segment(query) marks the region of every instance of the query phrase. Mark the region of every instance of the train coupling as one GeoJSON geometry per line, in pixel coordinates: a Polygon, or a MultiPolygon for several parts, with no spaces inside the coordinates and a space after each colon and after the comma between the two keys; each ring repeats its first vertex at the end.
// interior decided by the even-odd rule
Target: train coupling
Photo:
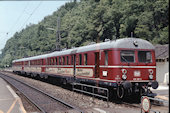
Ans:
{"type": "Polygon", "coordinates": [[[154,97],[158,95],[155,93],[147,93],[147,95],[146,96],[154,98],[154,97]]]}
{"type": "Polygon", "coordinates": [[[142,96],[146,96],[154,98],[156,95],[157,97],[157,94],[152,92],[151,90],[147,88],[146,90],[142,95],[142,96]]]}
{"type": "Polygon", "coordinates": [[[122,84],[124,88],[124,89],[128,89],[132,88],[132,83],[128,81],[124,81],[122,84]]]}
{"type": "Polygon", "coordinates": [[[148,87],[152,87],[153,89],[157,89],[159,85],[157,81],[151,81],[148,83],[148,87]]]}
{"type": "Polygon", "coordinates": [[[152,89],[157,89],[159,85],[157,81],[150,81],[148,84],[148,85],[145,90],[146,90],[144,94],[146,96],[155,98],[153,97],[157,96],[157,94],[152,92],[149,88],[150,87],[154,88],[152,89]]]}

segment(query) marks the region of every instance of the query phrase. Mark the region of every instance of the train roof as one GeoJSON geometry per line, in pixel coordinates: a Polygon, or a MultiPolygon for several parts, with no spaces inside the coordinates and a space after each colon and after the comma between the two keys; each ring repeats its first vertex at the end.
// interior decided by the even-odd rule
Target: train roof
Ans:
{"type": "Polygon", "coordinates": [[[69,54],[73,54],[78,53],[90,51],[101,50],[113,48],[121,48],[138,49],[155,49],[155,47],[149,42],[145,40],[138,38],[123,38],[121,39],[113,40],[105,42],[99,43],[94,44],[80,47],[75,48],[66,50],[53,52],[48,54],[41,55],[25,58],[15,60],[12,62],[26,61],[31,60],[42,59],[50,57],[60,56],[69,54]]]}

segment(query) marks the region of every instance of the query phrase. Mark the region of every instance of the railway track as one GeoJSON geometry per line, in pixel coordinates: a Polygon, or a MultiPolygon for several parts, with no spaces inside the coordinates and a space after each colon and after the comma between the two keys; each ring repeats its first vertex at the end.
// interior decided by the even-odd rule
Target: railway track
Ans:
{"type": "Polygon", "coordinates": [[[18,90],[30,101],[43,113],[50,113],[62,111],[63,112],[67,112],[69,110],[74,110],[78,112],[83,113],[82,111],[75,107],[55,97],[46,93],[39,89],[23,82],[17,79],[4,74],[0,73],[0,77],[1,77],[18,90]]]}
{"type": "MultiPolygon", "coordinates": [[[[123,106],[128,108],[137,109],[141,109],[141,107],[140,102],[136,102],[134,98],[133,97],[126,100],[122,101],[124,100],[120,101],[118,101],[114,100],[113,102],[111,101],[110,100],[109,104],[112,105],[112,103],[117,103],[118,106],[123,106]],[[131,101],[132,100],[134,101],[131,101]]],[[[156,103],[152,101],[152,110],[150,111],[154,111],[152,112],[157,111],[159,112],[156,113],[161,113],[158,111],[162,110],[162,108],[164,112],[165,110],[163,109],[166,109],[167,108],[162,105],[163,104],[158,103],[154,104],[156,103]]],[[[11,74],[8,75],[8,73],[7,73],[2,73],[6,75],[7,74],[7,77],[8,76],[13,77],[9,75],[11,74]]],[[[75,98],[74,96],[72,98],[74,99],[78,97],[76,96],[75,98]]],[[[85,101],[81,100],[81,103],[85,101]]],[[[102,103],[105,104],[106,104],[106,102],[102,103]]],[[[79,107],[82,108],[84,107],[79,107]]],[[[81,112],[80,109],[79,111],[81,112]]],[[[35,84],[34,86],[36,86],[35,84]]],[[[110,106],[109,108],[111,108],[110,106]]],[[[72,109],[71,107],[70,109],[72,109]]],[[[15,76],[14,77],[15,79],[15,76]]],[[[41,86],[42,88],[42,85],[41,86]]]]}

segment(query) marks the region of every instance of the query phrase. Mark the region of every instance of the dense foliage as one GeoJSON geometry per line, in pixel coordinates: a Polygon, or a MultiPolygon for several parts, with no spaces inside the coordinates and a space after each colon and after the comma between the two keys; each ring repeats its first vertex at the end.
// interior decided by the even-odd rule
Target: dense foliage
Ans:
{"type": "Polygon", "coordinates": [[[26,28],[19,32],[16,32],[15,35],[8,40],[0,56],[0,62],[1,66],[7,65],[11,65],[11,60],[25,57],[32,56],[45,53],[56,50],[56,32],[47,29],[48,27],[53,28],[57,28],[57,19],[60,15],[61,25],[61,48],[68,48],[81,46],[89,44],[91,42],[100,42],[106,39],[110,39],[112,40],[118,38],[130,37],[131,36],[148,40],[154,44],[165,44],[169,43],[169,38],[168,34],[169,26],[169,0],[81,0],[80,2],[76,2],[76,0],[73,2],[67,3],[58,10],[51,15],[46,17],[39,23],[35,25],[28,25],[26,28]]]}

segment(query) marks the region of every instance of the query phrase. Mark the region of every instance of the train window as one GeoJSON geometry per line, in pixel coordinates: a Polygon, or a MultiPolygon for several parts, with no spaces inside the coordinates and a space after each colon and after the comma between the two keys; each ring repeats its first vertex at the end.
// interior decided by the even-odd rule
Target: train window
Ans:
{"type": "Polygon", "coordinates": [[[51,66],[52,63],[52,59],[49,59],[50,63],[51,66]]]}
{"type": "Polygon", "coordinates": [[[38,64],[39,66],[41,61],[39,60],[38,60],[38,64]]]}
{"type": "Polygon", "coordinates": [[[125,62],[129,63],[130,62],[134,62],[135,61],[134,57],[135,59],[134,55],[135,57],[134,52],[135,51],[128,51],[130,50],[126,51],[128,50],[125,50],[121,51],[121,55],[120,53],[121,57],[121,62],[125,62]]]}
{"type": "Polygon", "coordinates": [[[150,51],[138,51],[138,58],[139,62],[148,63],[152,62],[152,56],[150,51]]]}
{"type": "Polygon", "coordinates": [[[50,63],[51,66],[52,63],[52,59],[49,59],[50,63]]]}
{"type": "Polygon", "coordinates": [[[48,61],[49,60],[45,59],[45,64],[48,65],[48,61]]]}
{"type": "Polygon", "coordinates": [[[79,54],[79,65],[82,65],[82,56],[83,55],[79,54]]]}
{"type": "Polygon", "coordinates": [[[61,60],[62,60],[60,56],[59,58],[59,65],[61,65],[61,60]]]}
{"type": "Polygon", "coordinates": [[[26,62],[25,60],[24,65],[27,65],[27,61],[26,62]]]}
{"type": "Polygon", "coordinates": [[[87,58],[88,60],[87,54],[84,54],[84,64],[87,65],[87,58]]]}
{"type": "Polygon", "coordinates": [[[65,65],[65,57],[63,57],[63,65],[65,65]]]}
{"type": "Polygon", "coordinates": [[[55,57],[54,59],[53,57],[53,65],[55,65],[56,61],[55,57]]]}
{"type": "Polygon", "coordinates": [[[50,59],[48,59],[48,65],[52,64],[51,63],[50,59]]]}
{"type": "Polygon", "coordinates": [[[53,58],[52,57],[53,61],[52,65],[56,64],[55,63],[55,59],[53,58]]]}
{"type": "Polygon", "coordinates": [[[53,57],[52,59],[51,57],[51,65],[53,65],[54,61],[53,57]]]}
{"type": "Polygon", "coordinates": [[[46,62],[47,65],[49,65],[49,59],[47,59],[46,62]]]}
{"type": "Polygon", "coordinates": [[[43,65],[43,59],[41,59],[41,65],[43,65]]]}
{"type": "Polygon", "coordinates": [[[41,66],[43,61],[43,60],[41,58],[40,63],[41,66]]]}
{"type": "Polygon", "coordinates": [[[69,57],[67,55],[66,60],[68,66],[69,63],[69,57]]]}
{"type": "Polygon", "coordinates": [[[108,65],[108,51],[105,51],[105,65],[108,65]]]}
{"type": "Polygon", "coordinates": [[[72,54],[71,59],[71,65],[73,65],[74,56],[72,54]]]}
{"type": "Polygon", "coordinates": [[[55,59],[56,63],[55,61],[56,66],[58,63],[57,57],[55,58],[56,60],[55,59]]]}

